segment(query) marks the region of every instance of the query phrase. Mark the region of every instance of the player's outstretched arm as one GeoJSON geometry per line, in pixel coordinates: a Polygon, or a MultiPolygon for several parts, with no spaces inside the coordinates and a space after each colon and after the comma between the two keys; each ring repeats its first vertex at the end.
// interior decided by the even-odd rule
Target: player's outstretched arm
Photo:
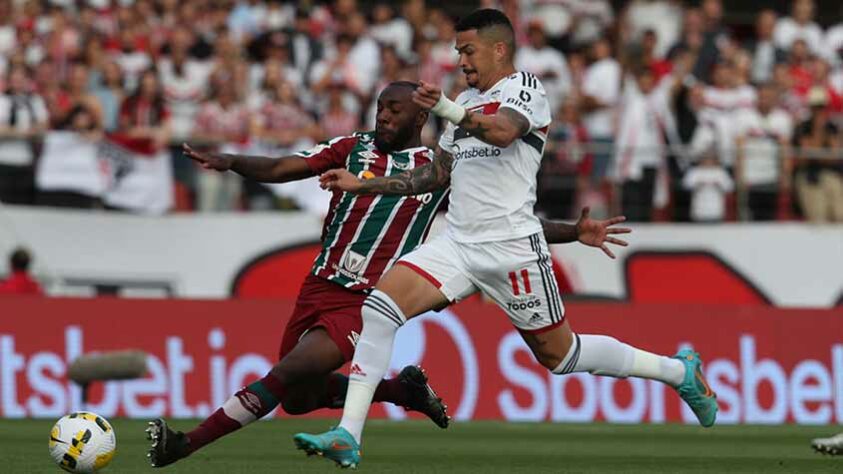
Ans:
{"type": "Polygon", "coordinates": [[[420,81],[420,86],[413,92],[413,99],[416,104],[449,121],[467,131],[480,140],[495,146],[505,148],[530,131],[530,125],[528,119],[521,114],[509,108],[501,108],[493,115],[484,115],[479,112],[469,112],[443,95],[441,89],[437,86],[420,81]]]}
{"type": "Polygon", "coordinates": [[[187,144],[183,144],[183,152],[185,156],[200,164],[203,168],[222,172],[230,170],[250,179],[261,182],[287,182],[306,178],[315,175],[303,157],[291,156],[276,158],[231,154],[209,153],[201,153],[194,150],[187,144]]]}
{"type": "Polygon", "coordinates": [[[343,169],[330,170],[320,175],[320,184],[323,189],[343,191],[358,194],[416,195],[444,188],[449,185],[453,156],[437,147],[435,159],[430,163],[394,176],[380,177],[362,180],[343,169]]]}
{"type": "Polygon", "coordinates": [[[577,241],[585,245],[599,248],[608,256],[614,259],[615,255],[606,244],[610,244],[622,246],[629,246],[626,241],[613,237],[614,234],[624,234],[632,232],[630,228],[612,226],[626,221],[624,216],[619,216],[606,220],[594,220],[589,217],[590,209],[586,206],[582,211],[580,218],[576,224],[569,224],[558,221],[552,221],[540,218],[547,243],[567,243],[577,241]]]}

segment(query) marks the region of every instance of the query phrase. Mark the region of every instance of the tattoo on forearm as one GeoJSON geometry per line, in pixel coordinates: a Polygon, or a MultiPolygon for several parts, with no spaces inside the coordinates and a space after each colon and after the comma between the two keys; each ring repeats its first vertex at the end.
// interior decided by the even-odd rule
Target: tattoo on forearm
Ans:
{"type": "Polygon", "coordinates": [[[498,115],[502,116],[514,126],[515,126],[518,131],[518,135],[521,136],[525,135],[530,129],[530,121],[523,115],[510,108],[502,108],[498,110],[498,115]]]}
{"type": "Polygon", "coordinates": [[[449,183],[453,157],[449,154],[437,149],[437,157],[433,162],[395,176],[375,178],[363,181],[361,188],[361,194],[415,195],[446,187],[449,183]]]}
{"type": "MultiPolygon", "coordinates": [[[[483,117],[491,117],[485,116],[480,112],[468,112],[459,124],[459,126],[480,140],[487,141],[492,130],[491,126],[482,124],[483,117]]],[[[509,124],[517,130],[517,136],[524,136],[530,129],[530,123],[523,115],[509,108],[502,108],[497,111],[497,116],[504,118],[509,124]]]]}
{"type": "Polygon", "coordinates": [[[474,136],[481,140],[485,140],[490,129],[490,127],[484,125],[479,122],[479,118],[483,116],[482,112],[467,112],[462,120],[459,124],[459,126],[474,136]]]}

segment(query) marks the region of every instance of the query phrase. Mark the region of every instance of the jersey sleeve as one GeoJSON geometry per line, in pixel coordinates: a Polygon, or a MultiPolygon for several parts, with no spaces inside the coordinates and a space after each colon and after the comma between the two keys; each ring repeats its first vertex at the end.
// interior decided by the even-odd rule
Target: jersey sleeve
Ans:
{"type": "Polygon", "coordinates": [[[524,72],[519,72],[512,76],[502,90],[500,108],[509,108],[524,116],[530,122],[530,131],[541,129],[549,125],[551,121],[551,113],[545,90],[540,81],[534,75],[524,72]]]}
{"type": "Polygon", "coordinates": [[[344,168],[349,154],[357,143],[358,137],[354,136],[337,137],[327,142],[323,142],[308,150],[301,151],[293,155],[304,158],[314,174],[318,175],[331,169],[340,168],[344,168]]]}
{"type": "Polygon", "coordinates": [[[453,147],[454,143],[454,135],[456,127],[455,125],[447,121],[445,128],[439,140],[438,144],[441,149],[446,152],[450,154],[454,153],[453,147]]]}

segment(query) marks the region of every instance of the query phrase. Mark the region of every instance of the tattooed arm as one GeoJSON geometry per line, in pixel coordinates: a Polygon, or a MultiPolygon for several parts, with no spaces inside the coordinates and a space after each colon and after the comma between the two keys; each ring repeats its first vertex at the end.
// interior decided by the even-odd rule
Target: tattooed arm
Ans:
{"type": "Polygon", "coordinates": [[[458,105],[443,95],[441,89],[435,85],[420,81],[420,85],[413,94],[413,101],[421,107],[457,125],[482,141],[492,145],[505,148],[530,131],[531,126],[527,117],[509,107],[500,107],[494,115],[484,115],[479,111],[471,112],[458,105]]]}
{"type": "Polygon", "coordinates": [[[452,155],[437,147],[436,152],[436,158],[430,163],[394,176],[380,177],[364,180],[360,179],[344,169],[337,169],[328,171],[320,176],[320,184],[324,189],[344,191],[357,194],[416,195],[447,187],[450,182],[451,168],[454,160],[452,155]]]}
{"type": "Polygon", "coordinates": [[[467,112],[464,118],[459,122],[459,126],[477,138],[492,145],[505,148],[524,135],[530,130],[530,123],[526,117],[510,108],[500,108],[494,115],[484,115],[480,112],[467,112]]]}

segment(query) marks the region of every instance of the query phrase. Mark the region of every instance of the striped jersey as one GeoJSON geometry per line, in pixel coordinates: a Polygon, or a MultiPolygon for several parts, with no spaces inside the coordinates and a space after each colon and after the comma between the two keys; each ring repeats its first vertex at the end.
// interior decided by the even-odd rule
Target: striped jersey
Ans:
{"type": "MultiPolygon", "coordinates": [[[[448,191],[445,189],[414,196],[360,195],[335,191],[323,226],[321,251],[314,263],[310,273],[353,290],[363,291],[374,287],[381,276],[402,256],[419,246],[426,236],[437,211],[448,191]]],[[[362,132],[349,136],[336,138],[296,155],[303,157],[316,175],[331,169],[343,168],[363,179],[384,176],[393,176],[431,162],[434,153],[426,147],[413,148],[387,154],[378,150],[375,145],[373,132],[362,132]]]]}
{"type": "Polygon", "coordinates": [[[502,79],[485,92],[472,88],[462,92],[455,101],[470,111],[490,115],[496,114],[500,108],[510,109],[526,118],[530,124],[528,132],[505,148],[484,142],[462,127],[448,123],[438,145],[454,157],[451,175],[451,194],[447,217],[449,235],[458,242],[472,243],[509,240],[525,237],[542,231],[541,223],[533,211],[536,200],[536,178],[542,157],[548,129],[551,119],[550,108],[543,85],[533,74],[518,72],[502,79]]]}

